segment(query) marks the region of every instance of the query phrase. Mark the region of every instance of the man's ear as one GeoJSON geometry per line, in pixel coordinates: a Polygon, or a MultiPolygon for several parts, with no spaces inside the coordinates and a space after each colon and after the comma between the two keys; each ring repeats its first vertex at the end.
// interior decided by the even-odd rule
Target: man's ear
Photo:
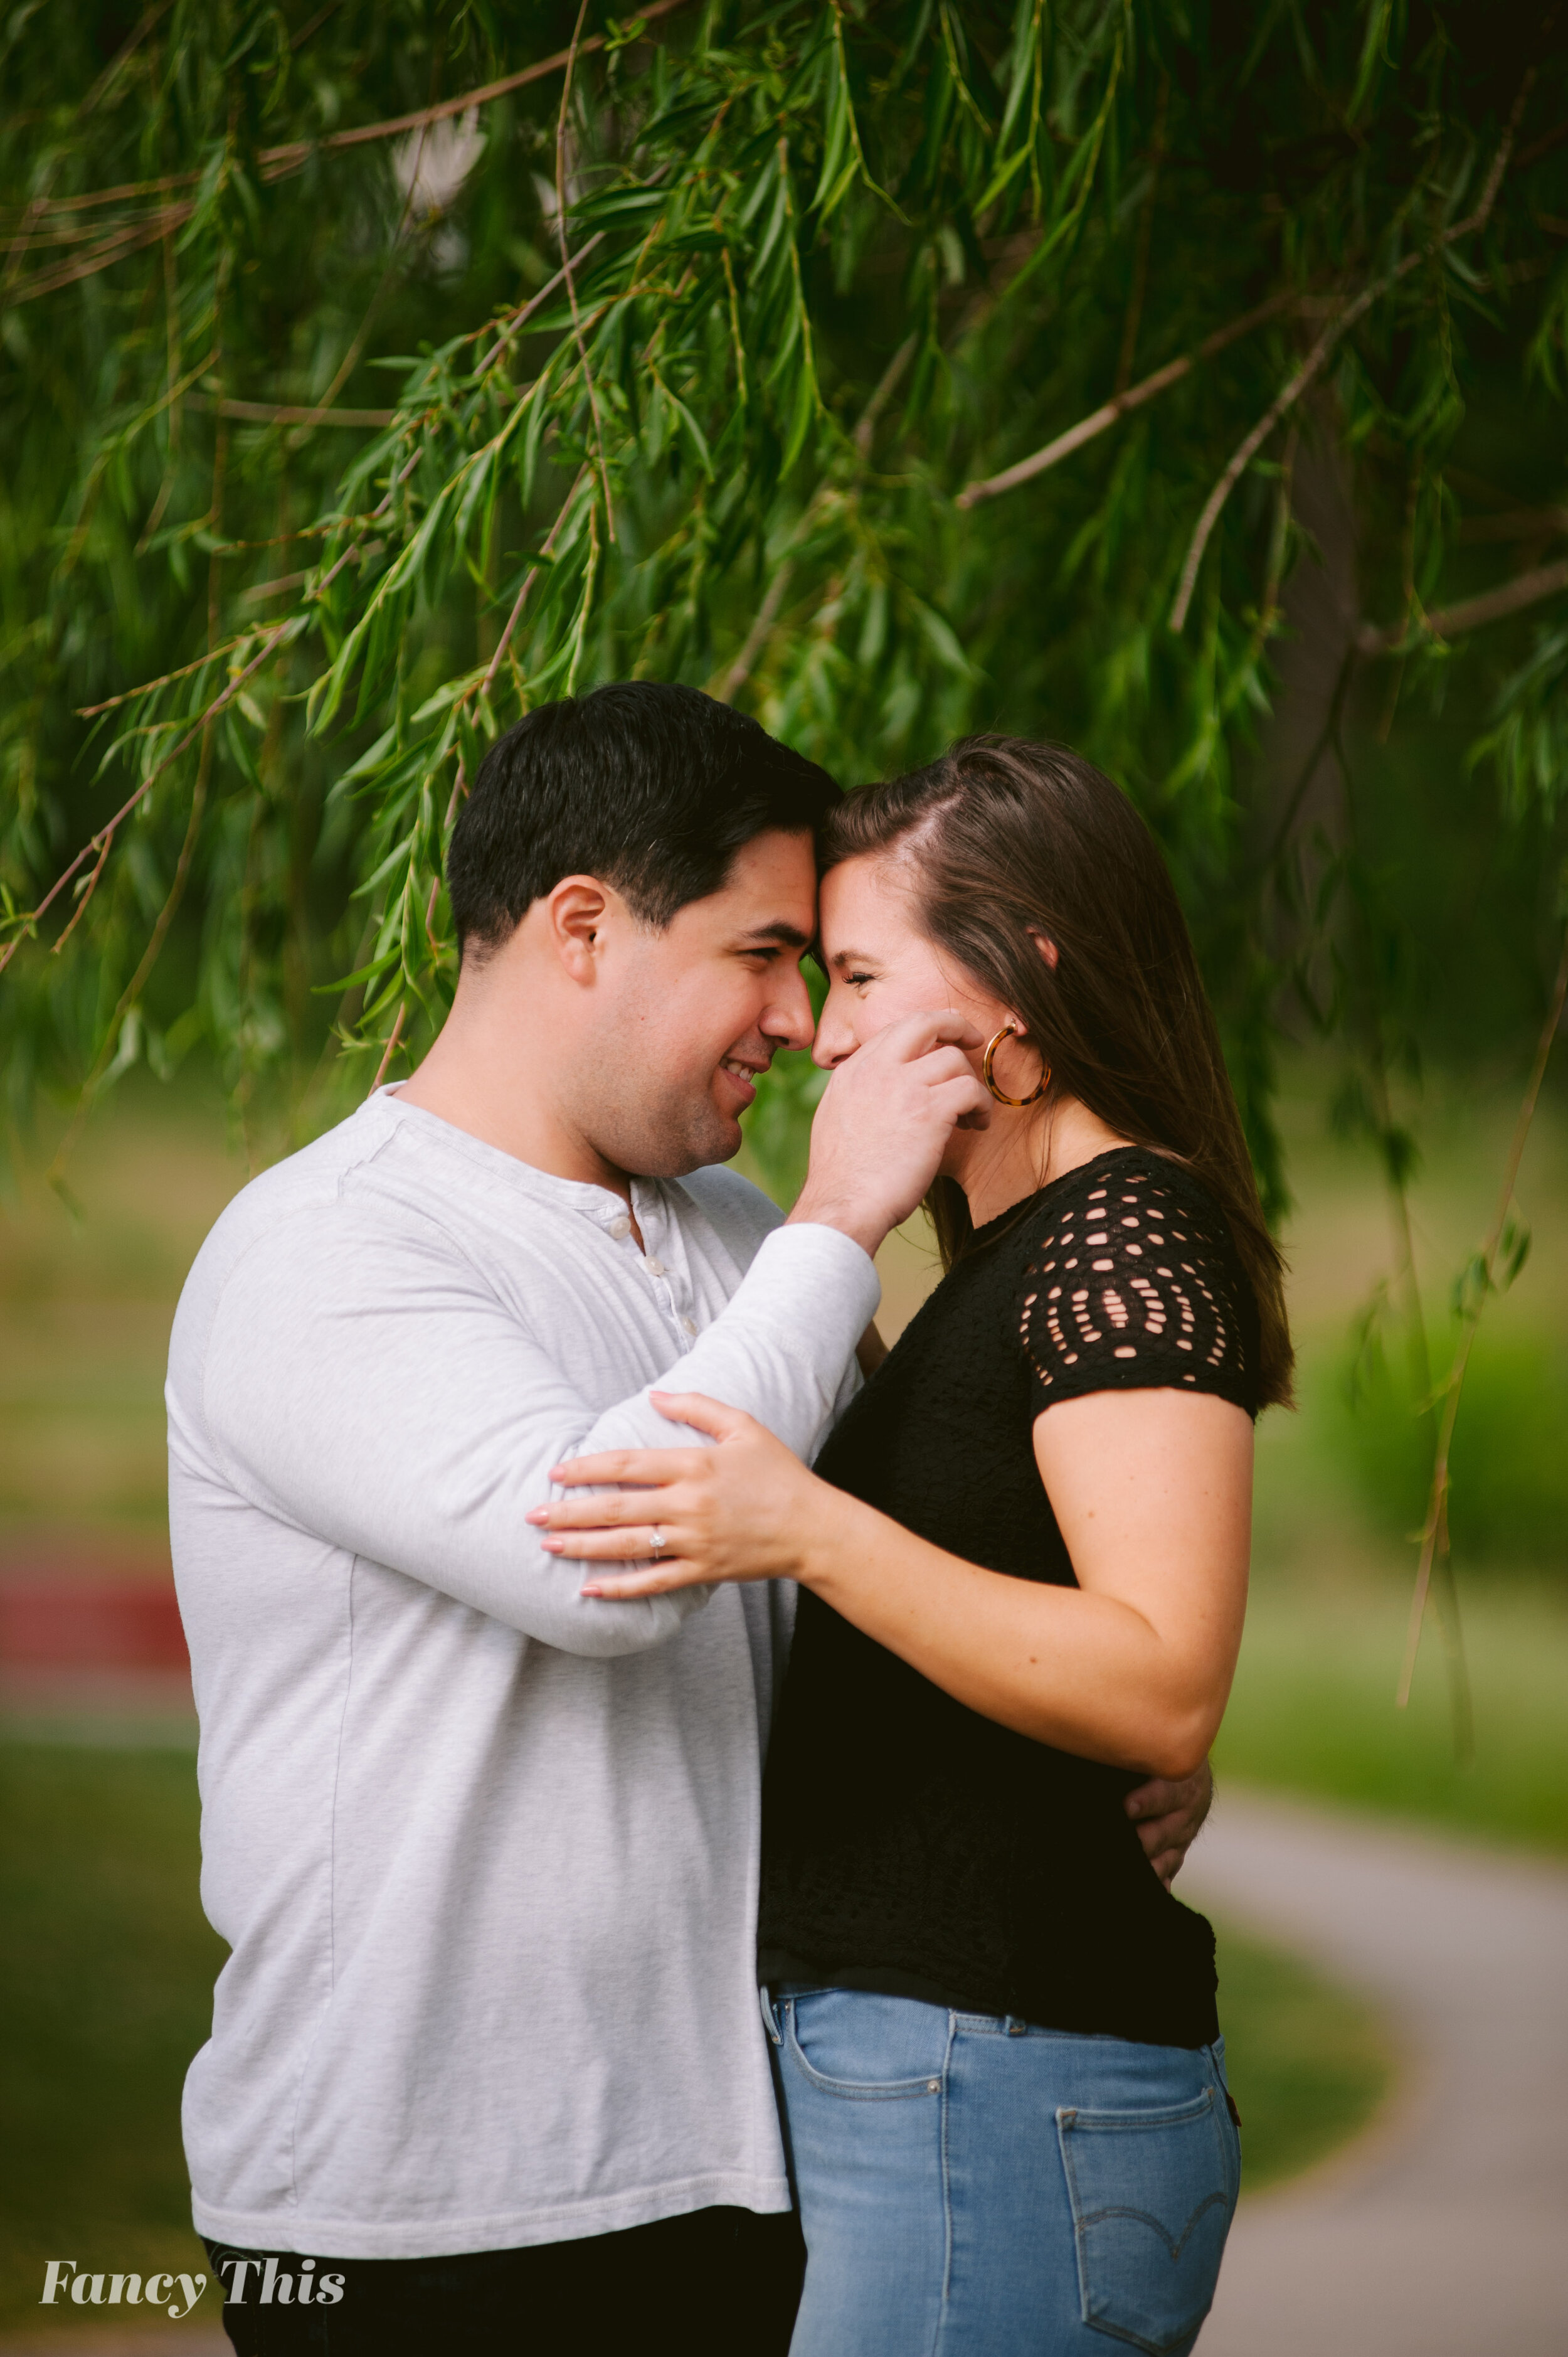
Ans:
{"type": "Polygon", "coordinates": [[[578,875],[562,879],[547,898],[545,912],[549,935],[556,954],[570,978],[586,987],[596,978],[606,920],[619,896],[592,877],[578,875]]]}

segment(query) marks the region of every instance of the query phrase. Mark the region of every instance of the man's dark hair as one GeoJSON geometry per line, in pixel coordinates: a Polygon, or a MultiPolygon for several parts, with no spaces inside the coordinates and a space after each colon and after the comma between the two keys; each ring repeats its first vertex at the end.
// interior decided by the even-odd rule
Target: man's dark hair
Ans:
{"type": "Polygon", "coordinates": [[[537,707],[513,726],[486,755],[453,834],[446,866],[449,897],[460,945],[499,948],[532,904],[569,874],[585,873],[615,887],[639,920],[661,930],[685,904],[721,889],[736,852],[768,829],[817,834],[840,794],[828,772],[773,739],[756,721],[690,687],[632,681],[537,707]]]}

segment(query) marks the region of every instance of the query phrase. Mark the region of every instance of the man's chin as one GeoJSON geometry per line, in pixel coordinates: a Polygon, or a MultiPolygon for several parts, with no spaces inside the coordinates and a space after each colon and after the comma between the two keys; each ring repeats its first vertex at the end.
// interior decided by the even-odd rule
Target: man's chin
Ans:
{"type": "Polygon", "coordinates": [[[620,1167],[647,1178],[679,1178],[699,1168],[727,1162],[738,1152],[744,1139],[738,1119],[710,1106],[704,1117],[687,1125],[678,1135],[668,1126],[646,1139],[633,1158],[620,1159],[620,1167]]]}

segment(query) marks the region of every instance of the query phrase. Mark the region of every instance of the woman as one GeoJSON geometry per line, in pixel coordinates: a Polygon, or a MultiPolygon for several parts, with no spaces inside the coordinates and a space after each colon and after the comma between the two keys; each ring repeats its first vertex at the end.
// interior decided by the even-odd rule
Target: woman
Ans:
{"type": "Polygon", "coordinates": [[[666,1413],[714,1437],[716,1448],[574,1463],[556,1480],[651,1485],[541,1511],[574,1558],[657,1557],[634,1574],[593,1567],[585,1592],[618,1597],[722,1578],[793,1577],[804,1591],[766,1781],[760,1962],[809,2256],[793,2357],[1009,2357],[1104,2349],[1106,2337],[1163,2355],[1188,2349],[1209,2306],[1238,2187],[1239,2150],[1216,2017],[1212,1933],[1152,1873],[1122,1803],[1142,1777],[1192,1772],[1219,1728],[1240,1640],[1249,1555],[1253,1417],[1288,1394],[1292,1357],[1280,1274],[1183,918],[1152,837],[1119,791],[1070,752],[1014,740],[972,738],[925,770],[851,796],[833,820],[822,892],[822,948],[831,984],[815,1053],[829,1067],[915,1009],[951,1006],[970,1019],[995,1112],[985,1128],[954,1129],[930,1202],[947,1274],[808,1470],[751,1420],[706,1400],[671,1398],[666,1413]]]}

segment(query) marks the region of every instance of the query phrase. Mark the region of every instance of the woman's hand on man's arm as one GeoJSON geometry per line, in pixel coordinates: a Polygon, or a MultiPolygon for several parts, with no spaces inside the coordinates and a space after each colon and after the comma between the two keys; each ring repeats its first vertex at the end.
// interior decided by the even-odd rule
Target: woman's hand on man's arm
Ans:
{"type": "Polygon", "coordinates": [[[1249,1556],[1252,1427],[1244,1411],[1213,1395],[1155,1390],[1094,1394],[1043,1411],[1035,1423],[1036,1456],[1078,1579],[1077,1588],[999,1575],[937,1547],[818,1479],[751,1417],[700,1395],[652,1395],[662,1415],[714,1437],[714,1449],[607,1452],[552,1471],[560,1484],[625,1484],[615,1496],[571,1497],[531,1512],[546,1550],[583,1563],[585,1596],[626,1599],[711,1581],[789,1577],[807,1584],[843,1617],[962,1703],[1015,1731],[1087,1758],[1179,1781],[1201,1767],[1224,1708],[1240,1642],[1249,1556]]]}

